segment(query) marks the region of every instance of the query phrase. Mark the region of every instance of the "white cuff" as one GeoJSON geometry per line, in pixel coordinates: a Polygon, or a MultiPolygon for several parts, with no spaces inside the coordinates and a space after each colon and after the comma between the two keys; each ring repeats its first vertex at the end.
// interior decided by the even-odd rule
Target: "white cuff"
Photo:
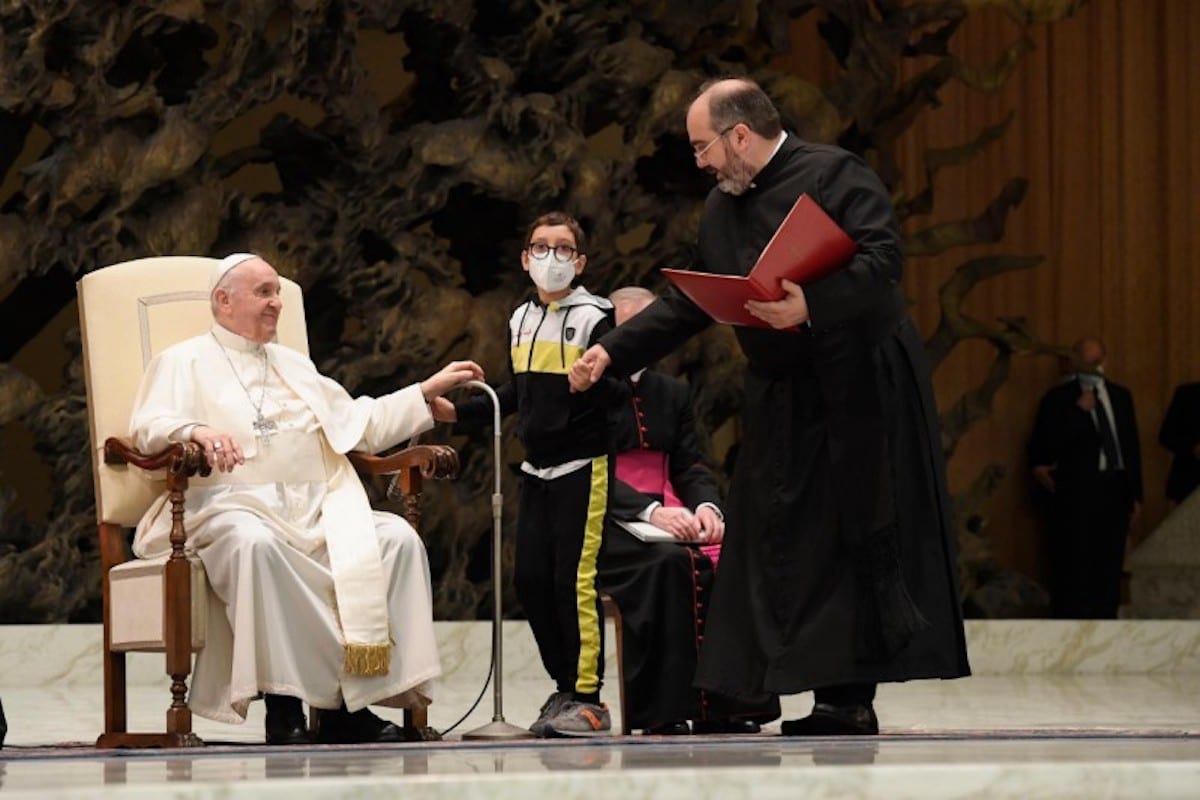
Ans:
{"type": "Polygon", "coordinates": [[[721,509],[715,504],[711,502],[701,502],[696,508],[697,513],[702,508],[707,507],[711,508],[720,520],[724,523],[725,518],[721,509]]]}
{"type": "Polygon", "coordinates": [[[637,515],[639,520],[645,522],[650,522],[653,512],[663,505],[657,501],[653,501],[637,515]]]}
{"type": "Polygon", "coordinates": [[[201,426],[201,423],[191,423],[179,427],[173,431],[168,436],[168,440],[173,443],[185,443],[191,441],[192,434],[196,428],[201,426]]]}

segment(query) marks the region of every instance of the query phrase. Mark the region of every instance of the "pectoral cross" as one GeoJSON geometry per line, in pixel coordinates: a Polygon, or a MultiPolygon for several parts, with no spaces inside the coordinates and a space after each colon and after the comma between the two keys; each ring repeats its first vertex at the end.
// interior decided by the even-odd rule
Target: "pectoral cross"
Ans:
{"type": "Polygon", "coordinates": [[[264,447],[269,446],[271,437],[278,429],[277,424],[272,420],[266,419],[260,410],[252,425],[264,447]]]}

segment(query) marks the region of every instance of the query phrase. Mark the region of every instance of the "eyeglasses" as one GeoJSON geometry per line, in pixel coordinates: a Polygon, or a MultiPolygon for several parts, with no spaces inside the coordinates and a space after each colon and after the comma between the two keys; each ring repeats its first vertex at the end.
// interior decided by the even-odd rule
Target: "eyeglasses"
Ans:
{"type": "Polygon", "coordinates": [[[698,162],[702,159],[707,151],[718,141],[728,134],[739,123],[734,123],[718,133],[714,138],[698,150],[694,150],[694,159],[698,162]]]}
{"type": "Polygon", "coordinates": [[[578,252],[576,248],[567,244],[559,244],[552,247],[546,243],[540,242],[533,242],[528,245],[528,249],[531,255],[539,259],[544,258],[553,250],[555,259],[561,262],[566,262],[574,260],[578,252]]]}

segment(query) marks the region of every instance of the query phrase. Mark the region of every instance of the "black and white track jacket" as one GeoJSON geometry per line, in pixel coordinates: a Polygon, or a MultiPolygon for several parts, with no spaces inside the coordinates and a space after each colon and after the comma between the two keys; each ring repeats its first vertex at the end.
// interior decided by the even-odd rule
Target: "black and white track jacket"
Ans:
{"type": "MultiPolygon", "coordinates": [[[[509,323],[511,380],[496,388],[503,417],[515,411],[518,415],[517,433],[526,450],[526,462],[533,467],[541,469],[613,452],[613,431],[608,412],[629,400],[630,392],[627,382],[607,374],[587,392],[571,393],[568,380],[569,368],[598,338],[614,327],[613,305],[578,286],[569,295],[546,306],[535,296],[514,310],[509,323]]],[[[459,422],[484,421],[491,417],[491,401],[486,395],[476,395],[455,404],[459,422]]]]}

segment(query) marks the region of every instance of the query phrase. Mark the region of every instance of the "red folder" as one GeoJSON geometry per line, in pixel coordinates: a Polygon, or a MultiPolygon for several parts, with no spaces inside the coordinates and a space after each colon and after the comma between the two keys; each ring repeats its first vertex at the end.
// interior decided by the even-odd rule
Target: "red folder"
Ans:
{"type": "Polygon", "coordinates": [[[801,286],[825,277],[846,264],[858,249],[855,243],[807,194],[801,194],[746,276],[721,274],[664,268],[660,271],[684,294],[719,323],[766,328],[771,326],[750,314],[744,307],[747,300],[776,301],[787,295],[780,282],[785,278],[801,286]]]}

